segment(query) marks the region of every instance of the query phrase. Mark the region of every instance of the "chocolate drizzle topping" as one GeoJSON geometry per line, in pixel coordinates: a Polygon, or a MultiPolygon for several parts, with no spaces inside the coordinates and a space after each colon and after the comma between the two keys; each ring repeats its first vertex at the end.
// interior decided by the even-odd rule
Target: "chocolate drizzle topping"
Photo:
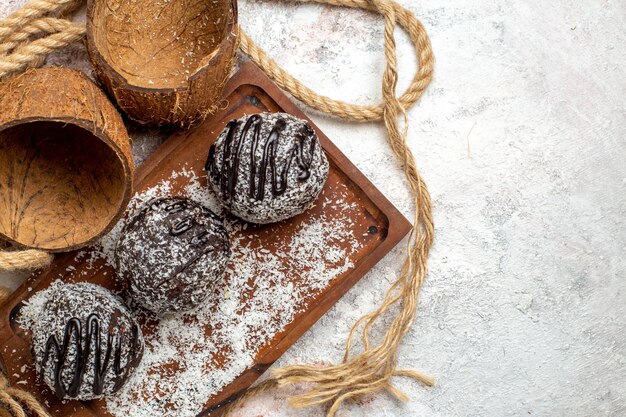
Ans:
{"type": "MultiPolygon", "coordinates": [[[[172,273],[154,285],[158,287],[168,284],[168,281],[175,279],[188,268],[194,264],[200,258],[216,250],[229,254],[230,250],[227,236],[224,235],[225,231],[221,231],[204,223],[204,225],[202,220],[198,221],[193,215],[189,215],[183,212],[193,209],[188,200],[171,201],[179,199],[177,197],[172,197],[168,198],[160,198],[150,202],[140,213],[145,216],[148,209],[155,210],[162,210],[166,212],[170,215],[174,214],[172,220],[168,217],[165,221],[170,221],[168,231],[171,236],[175,236],[182,240],[187,239],[190,245],[195,247],[191,253],[189,259],[183,264],[173,269],[172,273]]],[[[221,219],[209,210],[203,208],[202,212],[202,216],[209,217],[221,223],[221,219]]],[[[139,215],[132,220],[130,224],[134,227],[139,219],[139,215]]]]}
{"type": "MultiPolygon", "coordinates": [[[[176,213],[184,211],[188,206],[184,201],[179,201],[174,203],[170,204],[165,207],[165,210],[170,213],[176,213]]],[[[157,205],[159,204],[154,204],[157,205]]]]}
{"type": "MultiPolygon", "coordinates": [[[[165,203],[164,210],[171,214],[180,213],[190,208],[189,204],[183,200],[172,203],[170,199],[158,199],[150,203],[149,207],[153,210],[161,208],[165,203]]],[[[179,236],[190,230],[194,229],[197,224],[192,215],[181,219],[177,219],[171,226],[169,230],[170,235],[175,236],[179,236]]],[[[202,246],[210,243],[214,246],[219,246],[215,237],[211,237],[211,233],[207,230],[204,230],[191,237],[190,244],[193,245],[202,246]]],[[[208,212],[204,213],[208,216],[215,217],[213,214],[208,212]]],[[[136,217],[132,223],[134,225],[139,216],[136,217]]]]}
{"type": "Polygon", "coordinates": [[[194,222],[193,218],[189,217],[187,217],[175,223],[170,229],[170,234],[174,236],[177,236],[189,230],[194,226],[194,222]]]}
{"type": "Polygon", "coordinates": [[[240,176],[239,171],[246,139],[252,128],[252,142],[249,148],[250,171],[249,184],[249,197],[258,200],[263,200],[265,196],[265,188],[268,180],[267,176],[268,166],[270,170],[271,193],[275,197],[281,195],[286,191],[289,170],[294,159],[300,172],[297,179],[302,182],[307,180],[310,176],[314,153],[317,142],[312,129],[308,124],[303,124],[301,129],[297,133],[284,164],[281,168],[277,162],[277,153],[281,136],[287,125],[284,119],[278,118],[275,123],[267,138],[263,141],[260,134],[263,119],[260,115],[256,114],[250,116],[240,130],[241,121],[233,120],[228,123],[226,136],[224,140],[220,168],[216,163],[216,143],[211,146],[205,168],[218,182],[222,194],[227,197],[233,195],[240,176]],[[259,162],[256,156],[260,145],[262,149],[262,157],[259,162]],[[306,140],[309,140],[308,150],[310,155],[306,157],[307,146],[306,140]]]}
{"type": "Polygon", "coordinates": [[[46,343],[42,366],[46,364],[50,357],[51,353],[55,353],[54,375],[55,394],[60,398],[71,397],[77,397],[85,374],[89,368],[88,362],[93,352],[94,370],[93,390],[94,394],[99,395],[103,392],[106,374],[113,358],[113,368],[116,379],[114,390],[118,389],[126,378],[131,369],[135,367],[139,359],[138,353],[140,344],[138,325],[133,323],[128,362],[123,366],[121,365],[122,343],[122,335],[114,336],[107,333],[106,350],[102,352],[101,341],[101,327],[100,320],[97,314],[90,314],[87,319],[87,327],[84,335],[81,320],[75,317],[70,319],[65,327],[61,345],[54,334],[50,335],[46,343]],[[63,383],[63,372],[72,344],[74,345],[76,354],[73,359],[74,373],[68,387],[63,383]]]}

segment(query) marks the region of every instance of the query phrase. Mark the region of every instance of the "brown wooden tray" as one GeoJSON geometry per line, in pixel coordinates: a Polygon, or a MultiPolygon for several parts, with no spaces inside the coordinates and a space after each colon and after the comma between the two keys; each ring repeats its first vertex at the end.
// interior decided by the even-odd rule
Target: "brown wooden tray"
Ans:
{"type": "MultiPolygon", "coordinates": [[[[255,242],[269,248],[293,234],[302,219],[313,219],[322,215],[326,218],[351,216],[350,220],[360,247],[349,256],[353,266],[346,271],[332,278],[327,286],[306,298],[301,309],[288,324],[256,353],[254,364],[217,394],[209,398],[201,415],[209,416],[218,415],[221,406],[243,392],[367,272],[407,234],[411,225],[398,211],[306,116],[254,64],[248,63],[242,67],[226,86],[223,109],[193,130],[176,134],[165,142],[136,172],[135,187],[138,192],[150,188],[184,165],[204,180],[203,166],[209,146],[229,120],[260,111],[283,111],[308,120],[316,131],[331,163],[329,178],[319,201],[330,201],[340,191],[355,207],[348,212],[330,204],[317,204],[303,215],[275,225],[253,226],[241,231],[241,238],[251,237],[248,243],[255,242]]],[[[85,256],[73,252],[58,257],[50,268],[29,278],[0,310],[0,357],[11,384],[29,390],[48,406],[53,416],[93,417],[110,416],[103,401],[80,402],[76,401],[62,402],[56,399],[50,390],[36,378],[29,346],[30,335],[15,323],[15,317],[23,302],[36,292],[45,288],[58,278],[68,282],[89,281],[116,290],[120,290],[112,269],[101,262],[87,262],[85,256]]],[[[144,333],[149,334],[154,324],[143,321],[144,333]]],[[[298,271],[292,271],[294,284],[298,285],[298,271]]],[[[173,182],[173,193],[185,185],[173,182]]]]}

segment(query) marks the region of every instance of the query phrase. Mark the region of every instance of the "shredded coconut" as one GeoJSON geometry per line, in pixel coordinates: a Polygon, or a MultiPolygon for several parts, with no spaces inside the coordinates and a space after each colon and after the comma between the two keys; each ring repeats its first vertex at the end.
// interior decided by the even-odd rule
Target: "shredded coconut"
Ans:
{"type": "MultiPolygon", "coordinates": [[[[316,204],[334,209],[302,216],[294,233],[277,243],[274,238],[269,247],[264,246],[263,230],[226,215],[225,226],[230,233],[232,254],[223,283],[203,306],[190,313],[165,315],[158,320],[143,316],[145,345],[143,360],[127,384],[117,393],[106,400],[108,411],[116,417],[150,417],[159,416],[196,417],[210,399],[254,364],[256,355],[294,320],[298,314],[310,307],[308,303],[328,287],[331,281],[355,266],[350,259],[368,239],[362,237],[368,226],[353,224],[351,218],[363,218],[362,207],[351,201],[349,188],[341,185],[321,194],[316,204]]],[[[155,186],[135,195],[129,207],[131,215],[142,203],[157,197],[171,195],[175,184],[182,185],[182,195],[200,203],[217,213],[222,210],[203,178],[198,177],[193,170],[184,167],[155,186]]],[[[95,267],[100,264],[114,265],[114,252],[122,226],[121,222],[92,249],[79,253],[76,259],[95,267]]],[[[22,309],[19,321],[26,329],[37,319],[37,310],[44,304],[47,291],[34,294],[22,309]]],[[[63,281],[84,280],[86,276],[77,276],[74,267],[69,267],[63,281]]],[[[56,281],[53,286],[62,285],[61,281],[56,281]]]]}

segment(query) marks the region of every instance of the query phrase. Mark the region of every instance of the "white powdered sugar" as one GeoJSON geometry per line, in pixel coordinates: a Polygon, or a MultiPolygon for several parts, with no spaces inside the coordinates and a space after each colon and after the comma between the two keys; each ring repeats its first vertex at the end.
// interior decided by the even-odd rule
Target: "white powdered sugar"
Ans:
{"type": "MultiPolygon", "coordinates": [[[[350,200],[348,188],[340,185],[328,193],[323,193],[316,203],[322,207],[332,206],[333,210],[325,210],[301,217],[294,229],[279,239],[271,239],[271,246],[264,246],[263,234],[268,231],[227,216],[224,223],[230,235],[232,256],[228,264],[224,281],[206,303],[192,312],[166,315],[157,320],[143,312],[138,312],[148,324],[143,326],[145,349],[142,361],[133,376],[121,390],[106,400],[108,411],[116,417],[148,417],[161,416],[194,417],[200,413],[209,399],[253,365],[260,350],[293,322],[297,315],[311,307],[310,300],[316,300],[335,278],[355,267],[350,257],[364,245],[360,230],[349,219],[360,216],[361,207],[350,200]]],[[[184,168],[171,174],[169,178],[135,196],[130,205],[131,214],[145,202],[161,196],[171,195],[174,183],[183,184],[181,196],[191,198],[221,215],[221,208],[203,178],[199,178],[190,168],[184,168]]],[[[95,265],[101,258],[110,266],[114,266],[114,253],[121,229],[120,223],[92,250],[79,255],[95,265]]],[[[33,312],[45,294],[39,293],[31,297],[20,321],[26,328],[34,321],[33,312]]]]}

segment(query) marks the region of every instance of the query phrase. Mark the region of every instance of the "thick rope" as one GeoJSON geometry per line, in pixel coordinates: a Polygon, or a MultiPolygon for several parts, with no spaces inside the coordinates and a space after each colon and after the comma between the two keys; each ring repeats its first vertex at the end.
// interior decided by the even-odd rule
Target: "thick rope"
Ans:
{"type": "MultiPolygon", "coordinates": [[[[240,48],[245,53],[271,78],[284,89],[309,106],[322,112],[353,121],[366,122],[382,120],[385,105],[356,105],[333,99],[318,94],[290,75],[252,41],[246,33],[240,29],[240,48]]],[[[420,66],[408,88],[399,99],[403,108],[408,109],[419,99],[432,79],[434,58],[428,36],[423,26],[415,17],[412,12],[402,7],[394,1],[388,1],[389,11],[395,13],[395,18],[399,25],[405,29],[415,47],[420,66]]],[[[298,0],[302,2],[310,1],[324,4],[356,8],[373,11],[377,11],[376,6],[381,1],[375,0],[298,0]]]]}
{"type": "Polygon", "coordinates": [[[241,31],[241,49],[275,81],[297,98],[317,110],[350,120],[359,121],[371,121],[383,119],[388,132],[388,141],[394,153],[402,163],[415,200],[416,210],[413,229],[410,233],[406,259],[399,277],[387,294],[381,306],[375,311],[359,319],[350,331],[343,364],[322,368],[307,366],[290,366],[273,371],[273,378],[254,388],[230,405],[225,415],[229,415],[249,397],[277,385],[308,383],[314,385],[308,392],[291,398],[290,403],[297,408],[323,404],[328,404],[327,417],[333,417],[345,400],[384,390],[400,400],[406,400],[407,396],[392,385],[392,377],[409,377],[430,386],[435,382],[431,377],[415,371],[396,369],[398,349],[403,338],[409,330],[415,318],[418,295],[426,274],[428,254],[433,242],[434,230],[429,192],[416,167],[414,158],[406,143],[407,131],[407,119],[406,110],[418,100],[432,79],[434,59],[429,39],[423,27],[411,12],[391,0],[312,0],[321,3],[361,8],[376,11],[384,17],[385,56],[387,63],[382,83],[383,105],[359,106],[320,96],[284,71],[241,31]],[[395,94],[398,79],[396,49],[394,33],[396,24],[400,24],[409,34],[418,54],[419,69],[407,91],[400,98],[395,94]],[[399,302],[400,310],[379,344],[371,348],[369,331],[378,318],[399,302]],[[361,340],[365,351],[351,357],[351,349],[356,332],[362,327],[361,340]],[[402,129],[398,122],[400,116],[405,123],[402,129]]]}
{"type": "MultiPolygon", "coordinates": [[[[351,104],[319,95],[286,72],[270,58],[240,29],[240,48],[271,78],[284,89],[312,108],[349,120],[362,122],[383,120],[387,129],[390,147],[401,162],[412,192],[416,208],[413,228],[408,238],[407,255],[398,279],[389,290],[381,306],[375,311],[361,318],[354,326],[349,335],[343,363],[323,368],[308,366],[291,366],[273,371],[272,378],[247,391],[238,399],[226,407],[226,415],[230,414],[247,399],[259,393],[280,385],[306,383],[311,385],[310,390],[289,400],[295,406],[300,408],[325,403],[328,407],[327,416],[332,417],[345,400],[383,390],[403,401],[408,397],[392,385],[393,377],[409,377],[428,385],[435,383],[432,378],[416,371],[396,369],[399,345],[415,319],[418,296],[426,274],[428,254],[433,242],[434,231],[430,197],[427,188],[416,167],[414,158],[407,145],[407,110],[419,99],[432,79],[434,57],[426,31],[412,13],[392,0],[301,0],[364,9],[379,13],[384,17],[384,38],[386,65],[382,84],[383,104],[362,106],[351,104]],[[399,98],[396,93],[398,76],[395,37],[396,24],[405,29],[416,49],[419,67],[408,89],[399,98]],[[381,340],[373,348],[369,333],[374,323],[395,305],[399,311],[381,340]],[[363,352],[353,355],[351,351],[355,337],[360,328],[363,352]]],[[[5,57],[5,65],[11,72],[19,71],[18,66],[31,65],[47,53],[44,48],[57,49],[83,36],[79,27],[69,26],[42,39],[59,35],[56,42],[31,49],[26,36],[16,34],[10,37],[2,34],[2,28],[8,26],[5,20],[0,25],[0,40],[2,44],[12,43],[0,50],[13,48],[13,52],[5,57]]],[[[34,6],[30,8],[38,11],[15,13],[11,16],[37,16],[22,24],[29,24],[33,34],[51,33],[52,24],[46,27],[32,22],[46,13],[34,6]]],[[[45,2],[37,0],[36,4],[51,3],[57,9],[62,2],[66,6],[74,4],[71,0],[45,2]]],[[[0,78],[6,74],[0,64],[0,78]]]]}
{"type": "Polygon", "coordinates": [[[28,269],[40,269],[49,265],[53,259],[53,255],[40,250],[18,250],[14,251],[8,250],[0,251],[0,271],[3,270],[10,271],[28,269]]]}
{"type": "MultiPolygon", "coordinates": [[[[45,57],[56,50],[63,48],[72,43],[83,38],[85,31],[84,25],[76,24],[68,22],[63,30],[22,45],[16,48],[10,53],[0,58],[0,77],[22,71],[32,66],[40,65],[45,57]]],[[[18,43],[9,37],[0,49],[9,49],[14,43],[17,47],[18,43]]],[[[40,28],[46,26],[37,27],[41,20],[30,23],[29,29],[35,32],[41,32],[40,28]]],[[[64,21],[61,19],[51,19],[56,20],[64,21]]]]}
{"type": "Polygon", "coordinates": [[[81,35],[84,31],[84,25],[75,24],[67,20],[49,17],[45,17],[32,21],[16,30],[11,34],[5,38],[4,43],[0,44],[0,55],[7,54],[22,43],[35,36],[49,35],[57,33],[66,33],[75,32],[81,35]]]}
{"type": "MultiPolygon", "coordinates": [[[[0,412],[0,415],[7,415],[13,417],[25,417],[29,416],[36,417],[51,417],[43,406],[29,393],[20,389],[14,388],[9,386],[6,376],[0,371],[0,410],[5,411],[5,413],[0,412]]],[[[0,307],[4,304],[11,295],[11,291],[4,287],[0,287],[0,307]]]]}
{"type": "Polygon", "coordinates": [[[73,23],[65,19],[54,17],[54,14],[65,14],[74,10],[81,4],[83,0],[33,0],[7,17],[0,20],[0,79],[25,70],[30,67],[41,65],[48,54],[83,38],[85,33],[85,26],[73,23]]]}
{"type": "Polygon", "coordinates": [[[0,21],[0,42],[3,42],[5,38],[9,36],[17,29],[38,18],[48,15],[77,3],[82,3],[78,0],[33,0],[0,21]]]}

